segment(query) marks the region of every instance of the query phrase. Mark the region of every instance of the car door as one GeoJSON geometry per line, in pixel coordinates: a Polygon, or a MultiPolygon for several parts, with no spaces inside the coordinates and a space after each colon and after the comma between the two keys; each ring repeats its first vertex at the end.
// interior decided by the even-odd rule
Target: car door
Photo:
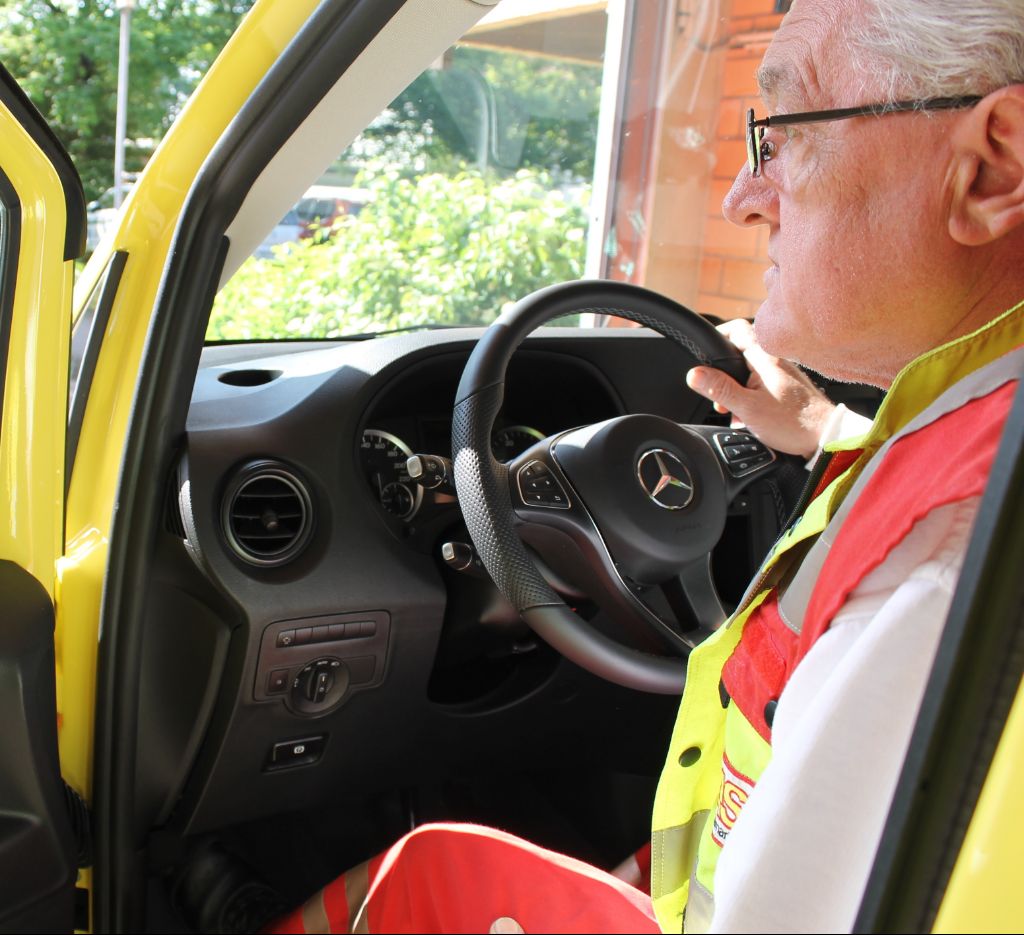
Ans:
{"type": "Polygon", "coordinates": [[[0,735],[0,931],[69,931],[74,923],[77,847],[58,759],[54,626],[58,563],[63,547],[65,438],[73,261],[84,248],[85,214],[81,183],[65,151],[7,71],[0,67],[0,254],[0,591],[4,597],[0,622],[0,709],[5,717],[0,735]]]}

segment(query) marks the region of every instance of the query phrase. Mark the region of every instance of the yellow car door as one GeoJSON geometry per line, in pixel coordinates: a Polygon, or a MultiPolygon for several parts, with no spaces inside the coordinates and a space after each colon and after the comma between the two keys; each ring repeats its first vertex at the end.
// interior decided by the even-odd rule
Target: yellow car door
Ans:
{"type": "Polygon", "coordinates": [[[68,156],[10,75],[0,66],[0,264],[0,588],[5,606],[0,619],[0,707],[5,719],[0,735],[0,929],[7,931],[68,931],[75,920],[76,842],[58,760],[54,634],[57,567],[62,552],[65,499],[65,453],[71,297],[73,261],[85,249],[85,207],[81,184],[68,156]]]}

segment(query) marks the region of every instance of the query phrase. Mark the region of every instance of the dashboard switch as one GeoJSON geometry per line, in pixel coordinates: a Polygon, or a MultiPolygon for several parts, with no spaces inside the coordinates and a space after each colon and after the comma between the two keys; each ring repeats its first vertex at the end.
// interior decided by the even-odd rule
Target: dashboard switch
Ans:
{"type": "Polygon", "coordinates": [[[268,677],[267,690],[268,694],[277,694],[286,691],[288,687],[289,675],[289,670],[285,669],[279,669],[271,672],[268,677]]]}
{"type": "Polygon", "coordinates": [[[442,544],[441,551],[442,558],[447,566],[455,571],[468,574],[472,576],[487,579],[488,575],[479,556],[471,545],[467,543],[450,541],[442,544]]]}
{"type": "Polygon", "coordinates": [[[348,671],[339,660],[332,657],[324,657],[313,661],[304,666],[292,680],[289,702],[294,711],[304,714],[316,714],[326,710],[343,699],[349,684],[349,676],[348,671]]]}
{"type": "Polygon", "coordinates": [[[311,737],[300,738],[274,744],[269,755],[266,768],[271,770],[312,764],[321,758],[326,743],[327,735],[319,735],[311,737]]]}
{"type": "Polygon", "coordinates": [[[474,550],[469,544],[461,542],[449,542],[442,543],[441,554],[443,559],[448,566],[457,571],[466,571],[472,566],[474,558],[474,550]]]}
{"type": "Polygon", "coordinates": [[[454,487],[452,482],[453,472],[451,460],[442,456],[414,454],[406,460],[406,470],[410,478],[426,490],[441,490],[454,493],[454,487]]]}
{"type": "Polygon", "coordinates": [[[329,624],[329,635],[328,639],[332,641],[344,639],[347,635],[346,630],[347,624],[341,623],[337,624],[329,624]]]}

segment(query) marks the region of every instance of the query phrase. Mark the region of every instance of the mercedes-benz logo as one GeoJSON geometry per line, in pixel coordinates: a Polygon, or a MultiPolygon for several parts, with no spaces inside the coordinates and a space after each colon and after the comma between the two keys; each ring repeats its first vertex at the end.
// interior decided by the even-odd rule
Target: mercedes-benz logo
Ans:
{"type": "Polygon", "coordinates": [[[683,509],[690,504],[694,495],[694,482],[688,469],[677,456],[666,450],[661,448],[648,450],[640,456],[637,465],[637,475],[642,488],[651,500],[660,507],[671,510],[683,509]]]}

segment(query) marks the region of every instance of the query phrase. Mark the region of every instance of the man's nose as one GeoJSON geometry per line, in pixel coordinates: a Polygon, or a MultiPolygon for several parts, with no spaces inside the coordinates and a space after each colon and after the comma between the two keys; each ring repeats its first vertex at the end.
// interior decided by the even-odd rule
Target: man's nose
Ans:
{"type": "Polygon", "coordinates": [[[754,177],[745,164],[739,171],[723,202],[723,214],[728,221],[739,226],[751,226],[776,222],[778,217],[777,204],[777,196],[773,186],[762,177],[754,177]]]}

